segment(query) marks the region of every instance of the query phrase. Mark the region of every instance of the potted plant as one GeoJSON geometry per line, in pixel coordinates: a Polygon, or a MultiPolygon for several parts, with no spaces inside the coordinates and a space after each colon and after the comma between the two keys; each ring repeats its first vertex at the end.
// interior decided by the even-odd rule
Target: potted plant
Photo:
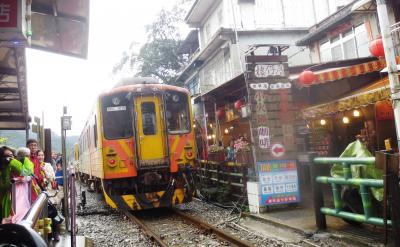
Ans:
{"type": "Polygon", "coordinates": [[[220,146],[216,144],[215,144],[208,146],[208,160],[218,162],[224,162],[225,158],[224,150],[223,146],[220,146]]]}
{"type": "Polygon", "coordinates": [[[253,159],[251,151],[250,143],[243,137],[241,137],[235,141],[234,146],[234,147],[236,158],[237,163],[247,164],[251,164],[253,163],[253,159]]]}

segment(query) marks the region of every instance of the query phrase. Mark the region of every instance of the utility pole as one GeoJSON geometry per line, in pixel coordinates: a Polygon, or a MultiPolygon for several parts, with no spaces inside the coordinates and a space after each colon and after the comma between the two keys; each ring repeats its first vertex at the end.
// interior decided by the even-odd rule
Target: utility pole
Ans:
{"type": "MultiPolygon", "coordinates": [[[[69,229],[69,209],[68,200],[69,194],[68,185],[69,187],[68,181],[69,175],[68,177],[68,172],[66,160],[66,130],[70,130],[71,128],[71,116],[66,116],[67,112],[67,108],[65,105],[63,108],[63,114],[61,118],[61,136],[62,152],[63,174],[63,186],[64,198],[63,202],[64,210],[65,221],[66,225],[66,229],[69,229]]],[[[75,195],[70,195],[73,196],[75,195]]]]}
{"type": "Polygon", "coordinates": [[[44,130],[44,146],[45,158],[45,162],[52,163],[52,153],[51,136],[51,129],[47,128],[45,129],[44,130]]]}
{"type": "Polygon", "coordinates": [[[397,139],[398,146],[400,147],[400,92],[400,85],[397,70],[397,66],[396,62],[394,46],[393,41],[391,35],[390,25],[387,7],[387,0],[376,0],[377,6],[377,10],[381,32],[384,49],[386,64],[387,64],[388,76],[390,84],[391,96],[393,106],[397,139]]]}
{"type": "Polygon", "coordinates": [[[34,123],[36,124],[32,124],[32,132],[37,134],[37,140],[41,149],[43,148],[41,140],[41,120],[40,118],[35,116],[34,119],[34,123]]]}

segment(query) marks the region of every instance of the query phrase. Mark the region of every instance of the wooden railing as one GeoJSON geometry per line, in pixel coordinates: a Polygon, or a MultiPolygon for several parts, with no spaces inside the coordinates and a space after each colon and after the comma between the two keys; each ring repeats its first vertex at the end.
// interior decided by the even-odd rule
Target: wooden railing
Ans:
{"type": "Polygon", "coordinates": [[[233,198],[231,199],[238,198],[247,197],[247,181],[254,181],[255,175],[252,174],[254,165],[252,164],[244,164],[232,162],[218,162],[206,160],[200,160],[197,174],[198,182],[198,187],[203,188],[212,188],[217,189],[224,187],[230,189],[230,194],[233,198]]]}

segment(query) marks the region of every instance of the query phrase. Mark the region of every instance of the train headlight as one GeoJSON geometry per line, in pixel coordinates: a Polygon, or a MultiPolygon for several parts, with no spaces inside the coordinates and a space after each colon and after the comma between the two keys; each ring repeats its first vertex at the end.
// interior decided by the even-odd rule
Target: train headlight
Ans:
{"type": "Polygon", "coordinates": [[[186,146],[185,149],[185,158],[189,160],[195,159],[194,158],[194,154],[191,146],[186,146]]]}
{"type": "Polygon", "coordinates": [[[108,159],[108,165],[111,167],[115,167],[117,162],[116,161],[114,158],[110,158],[112,159],[108,159]]]}
{"type": "Polygon", "coordinates": [[[178,102],[179,100],[179,96],[178,95],[174,95],[173,94],[172,99],[174,102],[178,102]]]}
{"type": "Polygon", "coordinates": [[[120,97],[116,97],[112,98],[112,103],[115,105],[119,105],[121,101],[119,98],[120,97]]]}

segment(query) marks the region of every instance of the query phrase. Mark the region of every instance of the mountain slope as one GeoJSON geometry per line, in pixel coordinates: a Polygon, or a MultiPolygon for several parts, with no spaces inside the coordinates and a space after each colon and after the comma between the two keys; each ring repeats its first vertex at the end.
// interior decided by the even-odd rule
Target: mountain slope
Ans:
{"type": "MultiPolygon", "coordinates": [[[[4,143],[0,145],[7,145],[16,148],[25,146],[26,142],[26,132],[22,130],[0,130],[0,137],[6,138],[8,140],[4,143]]],[[[56,152],[61,153],[61,136],[58,135],[52,131],[51,133],[52,151],[56,152]]],[[[66,149],[67,151],[72,149],[73,145],[77,142],[78,142],[79,136],[68,136],[67,134],[66,143],[66,149]]],[[[29,137],[29,138],[37,139],[37,134],[33,133],[30,130],[29,137]]]]}

